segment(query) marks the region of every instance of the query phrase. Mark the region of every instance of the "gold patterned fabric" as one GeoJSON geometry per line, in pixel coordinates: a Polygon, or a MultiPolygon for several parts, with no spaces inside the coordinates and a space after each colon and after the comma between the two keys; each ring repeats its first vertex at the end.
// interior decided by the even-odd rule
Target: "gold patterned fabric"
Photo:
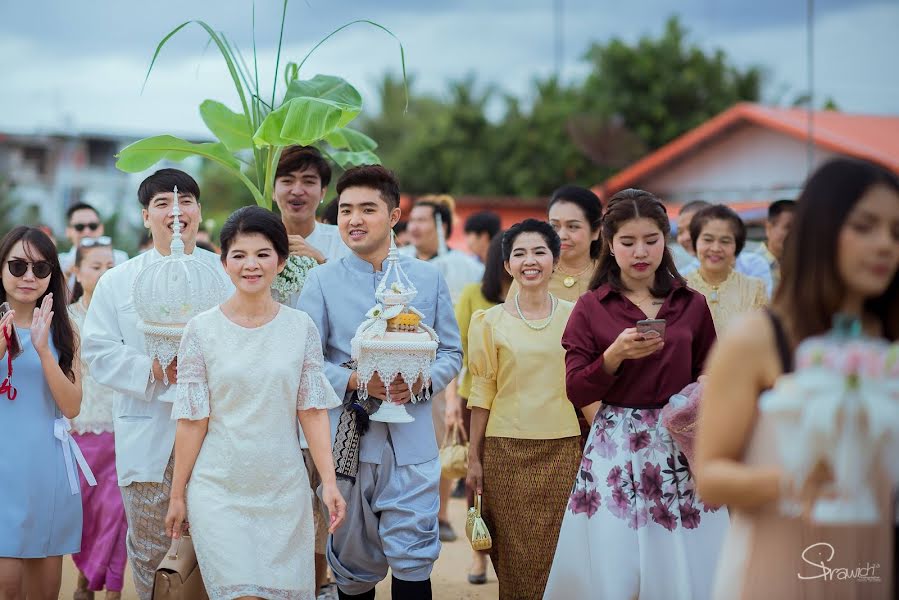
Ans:
{"type": "Polygon", "coordinates": [[[483,517],[491,534],[493,543],[489,553],[499,580],[499,600],[541,600],[556,550],[560,528],[571,489],[576,477],[582,449],[579,436],[556,439],[520,439],[496,437],[485,437],[483,451],[483,517]]]}
{"type": "MultiPolygon", "coordinates": [[[[564,274],[557,266],[550,278],[549,292],[560,299],[575,303],[579,297],[588,291],[589,283],[592,278],[598,263],[594,262],[593,267],[576,276],[564,274]]],[[[518,292],[520,288],[517,282],[513,281],[510,288],[507,298],[514,298],[514,294],[518,292]]]]}
{"type": "Polygon", "coordinates": [[[156,570],[171,545],[171,540],[165,533],[165,519],[168,509],[173,472],[174,460],[172,455],[165,470],[162,483],[133,483],[127,486],[121,487],[128,527],[126,547],[134,578],[135,587],[140,600],[151,600],[153,583],[156,570]]]}
{"type": "Polygon", "coordinates": [[[724,282],[716,286],[711,285],[704,280],[699,270],[691,272],[686,278],[688,286],[704,295],[708,302],[714,322],[717,335],[721,335],[736,316],[754,309],[764,307],[768,300],[764,282],[760,279],[748,276],[732,270],[724,282]]]}

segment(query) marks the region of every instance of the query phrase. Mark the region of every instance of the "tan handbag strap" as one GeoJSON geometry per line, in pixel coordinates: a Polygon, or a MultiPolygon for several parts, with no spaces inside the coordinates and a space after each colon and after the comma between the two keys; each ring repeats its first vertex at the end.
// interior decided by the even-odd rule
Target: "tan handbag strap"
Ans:
{"type": "Polygon", "coordinates": [[[476,494],[475,499],[475,509],[478,516],[481,516],[482,512],[482,495],[480,494],[476,494]]]}
{"type": "Polygon", "coordinates": [[[451,445],[455,446],[460,444],[460,427],[458,423],[455,423],[446,429],[442,447],[446,447],[451,445]]]}

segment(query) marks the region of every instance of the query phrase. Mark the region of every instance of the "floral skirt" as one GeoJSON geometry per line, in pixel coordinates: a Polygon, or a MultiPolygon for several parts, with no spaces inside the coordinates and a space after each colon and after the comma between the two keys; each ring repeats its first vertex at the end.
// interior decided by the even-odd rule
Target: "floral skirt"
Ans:
{"type": "Polygon", "coordinates": [[[728,525],[727,510],[705,506],[696,494],[693,477],[685,456],[677,449],[659,417],[660,409],[631,409],[604,405],[595,418],[561,528],[557,548],[546,589],[545,599],[590,598],[600,600],[702,600],[710,597],[716,562],[728,525]]]}

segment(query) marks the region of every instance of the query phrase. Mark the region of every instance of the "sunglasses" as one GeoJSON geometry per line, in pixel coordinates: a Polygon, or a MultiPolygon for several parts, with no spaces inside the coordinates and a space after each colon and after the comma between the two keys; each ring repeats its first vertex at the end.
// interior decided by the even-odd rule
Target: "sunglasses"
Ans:
{"type": "Polygon", "coordinates": [[[8,268],[12,276],[17,277],[21,277],[25,275],[30,265],[33,275],[40,279],[44,279],[50,276],[52,272],[52,264],[47,261],[37,261],[32,263],[28,261],[20,259],[13,259],[8,261],[8,268]]]}
{"type": "Polygon", "coordinates": [[[80,223],[72,225],[73,229],[80,233],[85,231],[85,229],[89,229],[91,231],[97,231],[101,224],[97,222],[93,222],[89,223],[80,223]]]}
{"type": "Polygon", "coordinates": [[[100,237],[92,238],[88,237],[81,240],[79,244],[82,247],[107,246],[110,246],[112,242],[111,238],[108,236],[98,236],[100,237]]]}

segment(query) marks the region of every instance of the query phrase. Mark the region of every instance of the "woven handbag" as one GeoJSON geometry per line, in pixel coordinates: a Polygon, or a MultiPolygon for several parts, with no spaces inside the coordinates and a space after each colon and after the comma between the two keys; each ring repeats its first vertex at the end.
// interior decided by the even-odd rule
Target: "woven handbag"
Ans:
{"type": "Polygon", "coordinates": [[[470,542],[473,549],[477,551],[482,551],[489,550],[492,546],[492,539],[489,531],[481,515],[482,505],[482,496],[478,493],[475,498],[475,506],[470,508],[467,515],[466,524],[466,535],[470,542]]]}
{"type": "Polygon", "coordinates": [[[462,441],[460,427],[458,424],[454,424],[446,433],[443,444],[439,451],[442,477],[446,479],[458,479],[466,477],[468,468],[468,459],[469,445],[467,441],[462,441]]]}
{"type": "Polygon", "coordinates": [[[191,538],[189,534],[184,534],[178,539],[173,540],[171,547],[155,572],[152,596],[152,600],[209,600],[207,595],[191,538]]]}

